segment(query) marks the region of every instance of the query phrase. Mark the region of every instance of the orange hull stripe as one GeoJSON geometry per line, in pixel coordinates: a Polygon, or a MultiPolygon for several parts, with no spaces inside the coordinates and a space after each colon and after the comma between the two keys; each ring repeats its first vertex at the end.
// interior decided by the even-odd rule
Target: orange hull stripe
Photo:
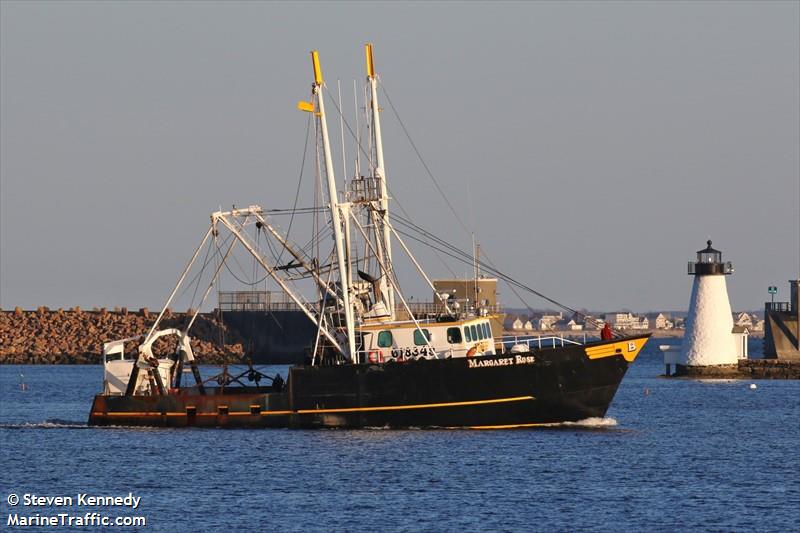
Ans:
{"type": "Polygon", "coordinates": [[[518,397],[485,400],[424,404],[370,407],[345,408],[323,409],[301,410],[295,411],[301,414],[324,413],[347,412],[381,411],[398,410],[435,408],[465,406],[503,403],[519,401],[534,400],[534,396],[522,396],[518,397]]]}

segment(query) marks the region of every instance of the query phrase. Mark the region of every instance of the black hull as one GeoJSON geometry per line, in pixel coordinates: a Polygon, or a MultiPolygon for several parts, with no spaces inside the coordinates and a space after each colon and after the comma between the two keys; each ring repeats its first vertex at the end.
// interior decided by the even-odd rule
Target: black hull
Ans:
{"type": "Polygon", "coordinates": [[[648,337],[640,336],[582,346],[572,345],[518,354],[507,354],[466,359],[425,360],[377,365],[292,366],[285,390],[229,388],[225,391],[211,390],[204,396],[191,389],[164,396],[96,396],[89,421],[90,425],[258,427],[307,428],[420,427],[465,427],[482,428],[534,426],[604,416],[628,367],[648,337]],[[624,348],[636,344],[635,354],[625,353],[624,348]]]}

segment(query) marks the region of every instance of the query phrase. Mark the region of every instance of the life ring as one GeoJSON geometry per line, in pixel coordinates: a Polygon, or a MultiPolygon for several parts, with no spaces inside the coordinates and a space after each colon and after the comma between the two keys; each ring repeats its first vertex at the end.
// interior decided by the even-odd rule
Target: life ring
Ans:
{"type": "Polygon", "coordinates": [[[382,350],[372,350],[368,352],[368,360],[370,364],[377,364],[383,362],[383,355],[382,350]]]}
{"type": "Polygon", "coordinates": [[[466,354],[466,357],[474,357],[477,353],[477,345],[469,349],[466,354]]]}

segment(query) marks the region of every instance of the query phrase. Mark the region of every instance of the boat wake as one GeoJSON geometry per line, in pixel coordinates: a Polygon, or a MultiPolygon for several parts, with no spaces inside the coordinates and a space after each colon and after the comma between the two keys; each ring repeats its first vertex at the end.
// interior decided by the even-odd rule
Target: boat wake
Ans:
{"type": "Polygon", "coordinates": [[[617,420],[611,417],[591,417],[583,420],[572,422],[564,422],[549,424],[542,424],[547,427],[563,427],[576,428],[599,429],[613,427],[617,426],[618,424],[617,420]]]}
{"type": "MultiPolygon", "coordinates": [[[[517,426],[497,427],[490,429],[516,429],[557,428],[600,429],[612,428],[618,426],[618,422],[615,418],[609,417],[591,417],[577,421],[571,421],[548,423],[539,423],[531,425],[522,424],[517,426]]],[[[456,430],[471,429],[467,426],[451,427],[443,427],[434,426],[430,427],[404,427],[401,431],[418,430],[435,429],[456,430]]],[[[369,431],[397,431],[400,429],[387,426],[367,426],[361,429],[369,431]]],[[[328,428],[334,430],[338,430],[342,428],[328,428]]]]}
{"type": "Polygon", "coordinates": [[[32,422],[28,422],[13,424],[0,424],[0,429],[21,429],[25,430],[30,429],[89,429],[89,426],[84,422],[80,422],[57,419],[50,419],[43,422],[36,423],[32,422]]]}

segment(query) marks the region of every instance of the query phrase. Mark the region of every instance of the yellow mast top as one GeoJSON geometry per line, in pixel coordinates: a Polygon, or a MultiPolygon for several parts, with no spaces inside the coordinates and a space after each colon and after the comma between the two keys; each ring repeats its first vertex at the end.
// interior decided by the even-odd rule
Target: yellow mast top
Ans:
{"type": "Polygon", "coordinates": [[[373,56],[373,45],[370,43],[366,43],[365,46],[366,66],[368,77],[373,78],[375,77],[374,65],[373,56]]]}
{"type": "Polygon", "coordinates": [[[319,59],[318,51],[314,50],[311,52],[315,82],[315,84],[322,86],[323,80],[321,68],[320,64],[319,59]]]}

